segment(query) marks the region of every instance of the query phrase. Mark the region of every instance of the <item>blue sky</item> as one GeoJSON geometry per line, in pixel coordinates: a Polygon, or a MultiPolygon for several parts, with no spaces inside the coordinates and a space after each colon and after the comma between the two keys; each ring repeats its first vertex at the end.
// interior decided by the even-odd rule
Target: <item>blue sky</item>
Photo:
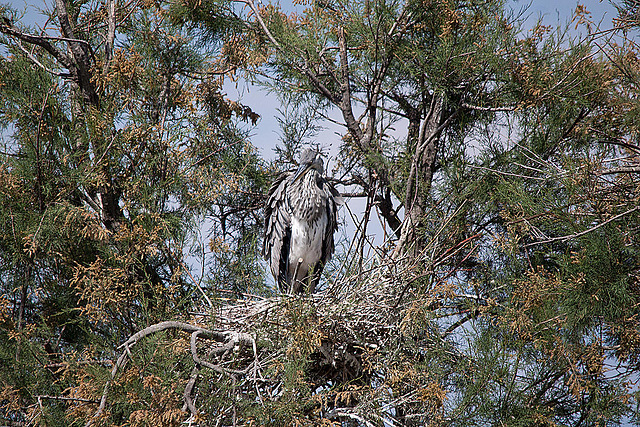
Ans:
{"type": "Polygon", "coordinates": [[[531,3],[531,11],[535,13],[542,13],[549,24],[554,23],[560,16],[560,22],[564,22],[568,17],[568,20],[578,4],[582,4],[592,13],[594,17],[601,17],[606,13],[611,19],[615,14],[615,9],[608,0],[585,0],[581,1],[571,0],[535,0],[531,1],[525,0],[511,0],[510,3],[518,7],[531,3]]]}

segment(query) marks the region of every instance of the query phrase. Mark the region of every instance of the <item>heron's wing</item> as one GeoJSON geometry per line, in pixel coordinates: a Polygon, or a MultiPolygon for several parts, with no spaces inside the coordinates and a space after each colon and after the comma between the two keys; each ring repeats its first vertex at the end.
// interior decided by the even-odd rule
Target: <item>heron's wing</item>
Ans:
{"type": "Polygon", "coordinates": [[[314,266],[314,277],[309,286],[309,292],[313,293],[319,282],[323,268],[330,259],[335,249],[334,240],[334,233],[337,229],[337,202],[335,196],[340,194],[325,180],[322,180],[320,186],[321,190],[325,192],[326,198],[325,214],[327,215],[327,221],[323,234],[321,260],[314,266]]]}
{"type": "Polygon", "coordinates": [[[338,190],[336,190],[327,180],[327,184],[330,194],[334,200],[336,205],[340,206],[344,205],[345,201],[343,197],[340,194],[338,190]]]}
{"type": "Polygon", "coordinates": [[[292,175],[289,173],[282,173],[274,182],[269,190],[267,202],[265,206],[265,228],[263,248],[263,255],[269,263],[272,273],[277,280],[280,286],[287,281],[288,259],[289,248],[291,232],[291,223],[290,212],[286,190],[289,183],[287,179],[292,175]]]}
{"type": "Polygon", "coordinates": [[[342,198],[340,197],[339,193],[332,185],[325,181],[324,184],[327,194],[327,207],[326,205],[327,223],[324,234],[322,253],[322,265],[325,265],[330,259],[335,249],[334,240],[334,232],[338,230],[337,217],[337,210],[338,202],[342,202],[342,198]]]}

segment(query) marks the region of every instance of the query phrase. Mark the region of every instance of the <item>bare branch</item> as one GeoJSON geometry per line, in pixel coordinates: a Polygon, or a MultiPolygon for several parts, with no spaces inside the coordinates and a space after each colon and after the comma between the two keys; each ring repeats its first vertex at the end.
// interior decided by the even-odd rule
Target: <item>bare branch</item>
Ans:
{"type": "Polygon", "coordinates": [[[224,332],[214,331],[209,330],[187,323],[175,321],[165,321],[150,326],[134,334],[118,348],[126,348],[137,343],[138,340],[152,334],[169,329],[178,329],[187,332],[191,332],[200,331],[205,338],[210,338],[220,342],[226,341],[228,337],[228,334],[224,332]]]}
{"type": "Polygon", "coordinates": [[[330,411],[325,414],[325,417],[329,419],[344,418],[348,418],[354,420],[363,425],[369,427],[375,427],[375,425],[361,416],[353,412],[353,410],[349,408],[337,408],[330,411]]]}
{"type": "Polygon", "coordinates": [[[73,41],[67,41],[73,60],[73,71],[70,69],[86,100],[95,107],[99,107],[99,99],[94,86],[90,69],[91,66],[88,53],[89,51],[89,45],[78,41],[70,22],[66,2],[66,0],[56,0],[56,9],[61,30],[64,37],[73,41]]]}
{"type": "Polygon", "coordinates": [[[461,106],[468,109],[476,111],[491,112],[508,112],[515,111],[518,107],[519,106],[499,107],[486,107],[478,106],[462,102],[461,106]]]}
{"type": "Polygon", "coordinates": [[[56,10],[60,26],[62,33],[66,38],[75,39],[75,36],[69,19],[67,7],[65,0],[55,0],[56,6],[56,10]]]}
{"type": "Polygon", "coordinates": [[[41,63],[35,55],[24,47],[20,41],[18,41],[17,45],[22,52],[33,62],[42,69],[47,72],[53,75],[64,78],[72,76],[68,73],[64,73],[52,70],[41,63]]]}
{"type": "Polygon", "coordinates": [[[475,169],[484,170],[501,175],[506,176],[510,176],[525,179],[530,179],[534,180],[545,181],[549,179],[550,178],[540,177],[530,176],[501,171],[487,167],[472,165],[469,166],[475,169]]]}
{"type": "Polygon", "coordinates": [[[590,233],[611,222],[619,219],[623,217],[636,211],[640,210],[640,205],[614,216],[599,224],[595,226],[577,233],[571,235],[561,236],[544,240],[531,243],[524,245],[524,248],[526,248],[542,244],[545,244],[558,241],[564,241],[573,239],[590,233]]]}
{"type": "Polygon", "coordinates": [[[630,166],[626,167],[623,167],[608,169],[601,172],[599,173],[602,175],[618,174],[625,173],[640,173],[640,166],[630,166]]]}
{"type": "Polygon", "coordinates": [[[359,145],[367,145],[368,142],[363,141],[364,136],[360,127],[359,123],[354,116],[351,104],[351,98],[348,53],[344,28],[340,27],[338,30],[338,36],[340,52],[340,88],[341,96],[338,105],[342,112],[342,114],[348,129],[359,145]]]}
{"type": "MultiPolygon", "coordinates": [[[[247,372],[249,368],[244,371],[229,370],[203,360],[198,356],[195,347],[195,340],[200,336],[206,339],[213,339],[214,341],[226,343],[226,344],[213,352],[222,352],[234,347],[238,344],[250,345],[256,352],[255,340],[249,334],[230,331],[213,331],[187,323],[175,321],[165,321],[150,326],[134,334],[118,348],[124,348],[122,353],[113,367],[111,371],[110,378],[105,385],[98,409],[91,419],[86,423],[86,427],[90,426],[96,418],[102,414],[106,406],[109,391],[112,382],[120,369],[124,367],[131,356],[131,346],[135,345],[139,340],[155,333],[170,329],[175,329],[192,333],[191,340],[191,351],[194,362],[198,365],[204,366],[224,374],[228,375],[233,378],[234,374],[247,372]]],[[[257,361],[257,353],[255,356],[257,361]]],[[[187,391],[185,388],[185,396],[187,391]]],[[[189,396],[191,391],[189,388],[189,396]]]]}
{"type": "Polygon", "coordinates": [[[194,387],[200,370],[199,366],[195,366],[192,371],[189,381],[188,381],[183,394],[183,398],[185,402],[185,407],[183,411],[188,408],[193,417],[198,415],[198,411],[193,402],[192,395],[192,391],[194,387]]]}
{"type": "Polygon", "coordinates": [[[38,394],[37,398],[40,399],[60,400],[61,401],[74,401],[86,403],[100,403],[96,400],[70,397],[61,396],[39,395],[38,394]]]}

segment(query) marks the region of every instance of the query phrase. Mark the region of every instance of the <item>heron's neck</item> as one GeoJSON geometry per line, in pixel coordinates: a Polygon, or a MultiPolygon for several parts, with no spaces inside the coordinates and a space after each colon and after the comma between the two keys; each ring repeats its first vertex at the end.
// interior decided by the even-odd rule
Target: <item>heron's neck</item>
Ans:
{"type": "Polygon", "coordinates": [[[326,198],[325,191],[319,186],[319,182],[322,178],[316,170],[310,170],[305,174],[303,178],[294,183],[294,187],[291,193],[290,202],[294,216],[301,220],[310,221],[316,219],[323,211],[324,198],[326,198]]]}

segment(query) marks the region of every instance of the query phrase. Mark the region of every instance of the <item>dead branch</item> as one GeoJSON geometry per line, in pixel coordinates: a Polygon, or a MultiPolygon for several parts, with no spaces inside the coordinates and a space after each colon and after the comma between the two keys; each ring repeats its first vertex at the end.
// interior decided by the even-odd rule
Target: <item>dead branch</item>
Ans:
{"type": "MultiPolygon", "coordinates": [[[[65,68],[70,69],[73,67],[73,63],[69,57],[55,46],[49,42],[47,38],[26,33],[18,29],[8,18],[4,17],[0,23],[0,32],[6,35],[14,37],[19,40],[27,43],[39,46],[46,50],[50,54],[65,68]]],[[[43,66],[37,61],[35,62],[40,66],[43,66]]],[[[34,59],[30,56],[32,60],[34,59]]]]}
{"type": "Polygon", "coordinates": [[[200,370],[199,366],[195,366],[193,369],[184,391],[183,398],[185,403],[182,409],[184,411],[189,408],[191,415],[195,417],[198,412],[193,402],[192,393],[194,387],[200,370]]]}
{"type": "Polygon", "coordinates": [[[335,419],[348,418],[356,421],[362,425],[369,427],[374,427],[375,425],[356,413],[350,408],[337,408],[333,410],[326,413],[325,417],[329,419],[335,419]]]}

